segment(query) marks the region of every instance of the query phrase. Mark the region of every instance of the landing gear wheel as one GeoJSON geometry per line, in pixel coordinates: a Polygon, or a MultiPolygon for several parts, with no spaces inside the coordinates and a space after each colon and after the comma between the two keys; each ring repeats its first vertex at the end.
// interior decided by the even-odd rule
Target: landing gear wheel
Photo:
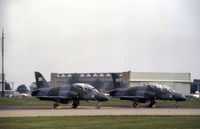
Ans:
{"type": "Polygon", "coordinates": [[[101,108],[101,102],[98,102],[98,106],[97,104],[96,108],[99,109],[101,108]]]}
{"type": "Polygon", "coordinates": [[[178,103],[175,103],[174,106],[174,108],[178,108],[179,107],[178,103]]]}
{"type": "Polygon", "coordinates": [[[133,102],[132,107],[135,108],[140,107],[138,106],[139,104],[139,99],[133,99],[133,102]]]}
{"type": "Polygon", "coordinates": [[[156,106],[156,102],[155,101],[151,101],[149,105],[147,106],[150,107],[155,107],[156,106]]]}
{"type": "Polygon", "coordinates": [[[80,104],[80,102],[78,101],[73,101],[72,106],[72,108],[77,108],[80,104]]]}
{"type": "Polygon", "coordinates": [[[134,108],[138,107],[138,102],[134,102],[132,106],[134,108]]]}
{"type": "Polygon", "coordinates": [[[59,106],[59,104],[55,103],[53,106],[54,109],[57,109],[59,106]]]}

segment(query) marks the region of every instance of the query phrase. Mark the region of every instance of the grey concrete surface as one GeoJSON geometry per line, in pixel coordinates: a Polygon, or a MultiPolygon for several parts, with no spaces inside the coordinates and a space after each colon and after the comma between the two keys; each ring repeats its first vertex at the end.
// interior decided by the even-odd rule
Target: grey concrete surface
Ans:
{"type": "Polygon", "coordinates": [[[191,109],[187,108],[187,109],[180,108],[176,109],[172,108],[128,108],[116,107],[103,107],[100,109],[96,109],[93,107],[79,107],[78,109],[64,108],[66,109],[61,108],[61,109],[19,109],[1,109],[0,112],[0,117],[22,117],[41,116],[85,116],[104,115],[191,115],[200,116],[200,109],[191,109]]]}

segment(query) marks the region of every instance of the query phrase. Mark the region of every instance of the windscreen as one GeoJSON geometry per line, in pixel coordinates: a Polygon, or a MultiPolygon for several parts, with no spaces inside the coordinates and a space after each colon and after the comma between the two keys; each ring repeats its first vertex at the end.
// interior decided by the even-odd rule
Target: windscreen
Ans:
{"type": "Polygon", "coordinates": [[[94,87],[88,84],[80,83],[75,83],[73,86],[74,88],[86,91],[91,91],[96,88],[94,88],[94,87]]]}
{"type": "Polygon", "coordinates": [[[150,87],[160,89],[161,91],[168,92],[176,92],[174,90],[169,87],[165,85],[160,85],[156,84],[158,85],[149,85],[150,87]]]}

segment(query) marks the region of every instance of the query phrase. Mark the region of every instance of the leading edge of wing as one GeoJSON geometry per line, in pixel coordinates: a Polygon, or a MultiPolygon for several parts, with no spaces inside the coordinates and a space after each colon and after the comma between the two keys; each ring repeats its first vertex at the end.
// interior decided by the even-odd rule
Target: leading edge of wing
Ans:
{"type": "Polygon", "coordinates": [[[42,98],[55,99],[72,99],[72,98],[64,96],[35,96],[38,98],[42,98]]]}
{"type": "Polygon", "coordinates": [[[112,96],[115,98],[128,99],[149,99],[151,97],[138,96],[112,96]]]}

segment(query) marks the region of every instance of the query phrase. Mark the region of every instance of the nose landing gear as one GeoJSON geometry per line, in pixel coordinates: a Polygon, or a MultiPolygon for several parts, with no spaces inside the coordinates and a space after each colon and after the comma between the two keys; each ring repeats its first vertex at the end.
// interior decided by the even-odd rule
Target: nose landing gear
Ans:
{"type": "Polygon", "coordinates": [[[174,108],[178,108],[179,106],[179,104],[177,102],[174,104],[174,108]]]}
{"type": "Polygon", "coordinates": [[[98,102],[98,105],[95,107],[98,109],[100,109],[102,104],[100,103],[102,102],[98,102]]]}

